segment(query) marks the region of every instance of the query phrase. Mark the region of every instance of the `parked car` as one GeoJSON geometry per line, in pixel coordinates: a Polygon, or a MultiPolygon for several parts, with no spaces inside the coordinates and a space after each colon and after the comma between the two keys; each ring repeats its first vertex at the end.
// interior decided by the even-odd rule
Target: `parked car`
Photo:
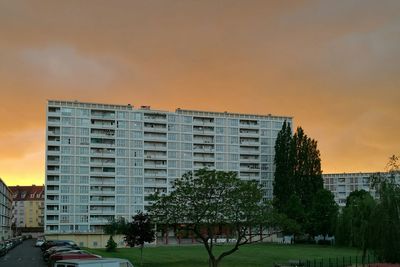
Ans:
{"type": "Polygon", "coordinates": [[[102,258],[102,257],[83,250],[72,250],[74,251],[70,251],[55,253],[49,257],[48,264],[49,267],[53,267],[55,263],[56,262],[62,260],[81,259],[81,260],[86,259],[97,259],[102,258]]]}
{"type": "Polygon", "coordinates": [[[43,252],[54,246],[70,246],[76,248],[74,249],[79,249],[79,248],[76,243],[70,240],[49,240],[42,244],[41,249],[43,252]]]}
{"type": "Polygon", "coordinates": [[[103,259],[81,260],[65,260],[57,261],[54,266],[55,267],[133,267],[133,266],[129,261],[125,259],[111,258],[105,258],[103,259]]]}
{"type": "Polygon", "coordinates": [[[13,248],[15,247],[15,245],[12,240],[7,240],[6,242],[5,240],[6,250],[9,251],[13,248]]]}
{"type": "Polygon", "coordinates": [[[35,247],[40,247],[45,243],[45,239],[41,238],[37,238],[35,245],[35,247]]]}
{"type": "Polygon", "coordinates": [[[74,250],[80,249],[76,247],[66,246],[54,246],[50,248],[43,253],[43,257],[44,261],[47,261],[51,255],[52,255],[59,252],[64,252],[74,250]]]}
{"type": "Polygon", "coordinates": [[[6,254],[7,252],[6,244],[4,242],[0,242],[0,256],[2,256],[6,254]]]}

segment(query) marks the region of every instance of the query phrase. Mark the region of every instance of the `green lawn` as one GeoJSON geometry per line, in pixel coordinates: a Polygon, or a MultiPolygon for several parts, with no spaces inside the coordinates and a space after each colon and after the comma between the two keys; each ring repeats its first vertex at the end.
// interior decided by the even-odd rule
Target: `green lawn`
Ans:
{"type": "MultiPolygon", "coordinates": [[[[241,247],[237,252],[223,259],[220,265],[222,267],[254,267],[272,267],[274,262],[281,263],[285,263],[289,260],[311,260],[324,258],[325,259],[339,257],[339,261],[345,257],[361,255],[360,251],[350,248],[343,248],[327,246],[305,245],[291,245],[269,244],[253,244],[241,247]]],[[[143,267],[204,267],[208,266],[208,257],[205,248],[201,245],[188,245],[186,246],[173,246],[145,247],[143,254],[143,267]]],[[[106,257],[126,258],[139,267],[140,259],[140,248],[121,248],[113,253],[109,253],[102,249],[91,249],[92,252],[106,257]]],[[[227,246],[220,246],[218,250],[226,250],[227,246]]]]}

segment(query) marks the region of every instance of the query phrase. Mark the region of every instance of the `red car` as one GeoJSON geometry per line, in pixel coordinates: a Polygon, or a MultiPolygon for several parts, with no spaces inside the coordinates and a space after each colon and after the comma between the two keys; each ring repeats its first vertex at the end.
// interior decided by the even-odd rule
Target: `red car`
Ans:
{"type": "Polygon", "coordinates": [[[68,251],[54,254],[49,257],[48,265],[49,267],[53,267],[55,263],[56,262],[60,260],[80,259],[97,259],[101,258],[101,256],[92,254],[86,251],[82,250],[75,250],[73,251],[68,251]]]}

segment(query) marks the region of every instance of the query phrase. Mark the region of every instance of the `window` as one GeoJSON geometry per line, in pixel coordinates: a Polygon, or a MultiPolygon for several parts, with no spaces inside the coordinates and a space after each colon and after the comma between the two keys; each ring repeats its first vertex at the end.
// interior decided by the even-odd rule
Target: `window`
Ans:
{"type": "Polygon", "coordinates": [[[190,143],[183,143],[182,146],[182,150],[192,150],[192,144],[190,143]]]}
{"type": "Polygon", "coordinates": [[[182,132],[192,132],[192,125],[182,125],[182,132]]]}
{"type": "Polygon", "coordinates": [[[116,135],[118,138],[128,138],[128,131],[124,130],[117,130],[116,135]]]}
{"type": "Polygon", "coordinates": [[[116,191],[117,194],[127,194],[129,193],[128,190],[130,188],[126,187],[117,186],[116,191]]]}
{"type": "Polygon", "coordinates": [[[142,139],[143,137],[143,133],[140,131],[133,131],[132,134],[132,138],[135,139],[142,139]]]}
{"type": "Polygon", "coordinates": [[[188,142],[192,141],[192,135],[190,134],[182,134],[181,136],[181,140],[184,141],[188,142]]]}
{"type": "Polygon", "coordinates": [[[177,122],[178,120],[178,116],[176,115],[168,114],[168,122],[177,122]]]}
{"type": "Polygon", "coordinates": [[[73,132],[74,128],[70,127],[61,127],[61,131],[62,135],[71,135],[75,134],[73,132]]]}
{"type": "Polygon", "coordinates": [[[168,127],[168,131],[172,131],[177,132],[179,131],[179,127],[178,124],[169,124],[168,127]]]}
{"type": "Polygon", "coordinates": [[[132,187],[133,191],[133,194],[139,195],[143,194],[143,188],[141,187],[134,186],[136,187],[132,187]]]}
{"type": "Polygon", "coordinates": [[[224,137],[225,136],[216,136],[216,143],[224,143],[225,142],[224,137]]]}
{"type": "Polygon", "coordinates": [[[178,152],[176,151],[168,151],[168,158],[173,159],[177,159],[178,157],[178,152]]]}
{"type": "Polygon", "coordinates": [[[184,116],[183,119],[184,123],[192,123],[192,117],[190,116],[184,116]]]}
{"type": "Polygon", "coordinates": [[[232,135],[238,135],[238,131],[239,133],[238,128],[229,128],[229,134],[232,135]]]}
{"type": "Polygon", "coordinates": [[[224,128],[222,127],[216,127],[216,134],[224,134],[224,128]]]}
{"type": "Polygon", "coordinates": [[[143,153],[142,150],[134,149],[136,150],[132,150],[132,157],[142,157],[143,153]]]}
{"type": "Polygon", "coordinates": [[[128,178],[122,177],[117,177],[116,180],[116,184],[119,185],[127,185],[128,183],[128,178]]]}
{"type": "Polygon", "coordinates": [[[216,124],[219,125],[225,125],[225,119],[223,118],[216,118],[216,124]]]}
{"type": "Polygon", "coordinates": [[[173,168],[177,168],[178,164],[178,161],[176,160],[169,160],[168,163],[168,167],[173,168]]]}
{"type": "Polygon", "coordinates": [[[238,126],[239,122],[237,119],[229,119],[229,125],[232,126],[238,126]]]}
{"type": "Polygon", "coordinates": [[[174,133],[169,133],[168,136],[168,140],[176,141],[178,138],[178,134],[174,133]]]}

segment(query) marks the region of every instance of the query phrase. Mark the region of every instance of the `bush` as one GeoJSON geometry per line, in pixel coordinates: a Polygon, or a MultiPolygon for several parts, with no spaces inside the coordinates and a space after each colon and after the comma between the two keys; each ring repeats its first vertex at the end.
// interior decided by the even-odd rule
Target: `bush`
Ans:
{"type": "Polygon", "coordinates": [[[108,241],[107,240],[106,251],[109,252],[115,252],[117,247],[117,243],[114,241],[112,236],[111,235],[108,241]]]}

